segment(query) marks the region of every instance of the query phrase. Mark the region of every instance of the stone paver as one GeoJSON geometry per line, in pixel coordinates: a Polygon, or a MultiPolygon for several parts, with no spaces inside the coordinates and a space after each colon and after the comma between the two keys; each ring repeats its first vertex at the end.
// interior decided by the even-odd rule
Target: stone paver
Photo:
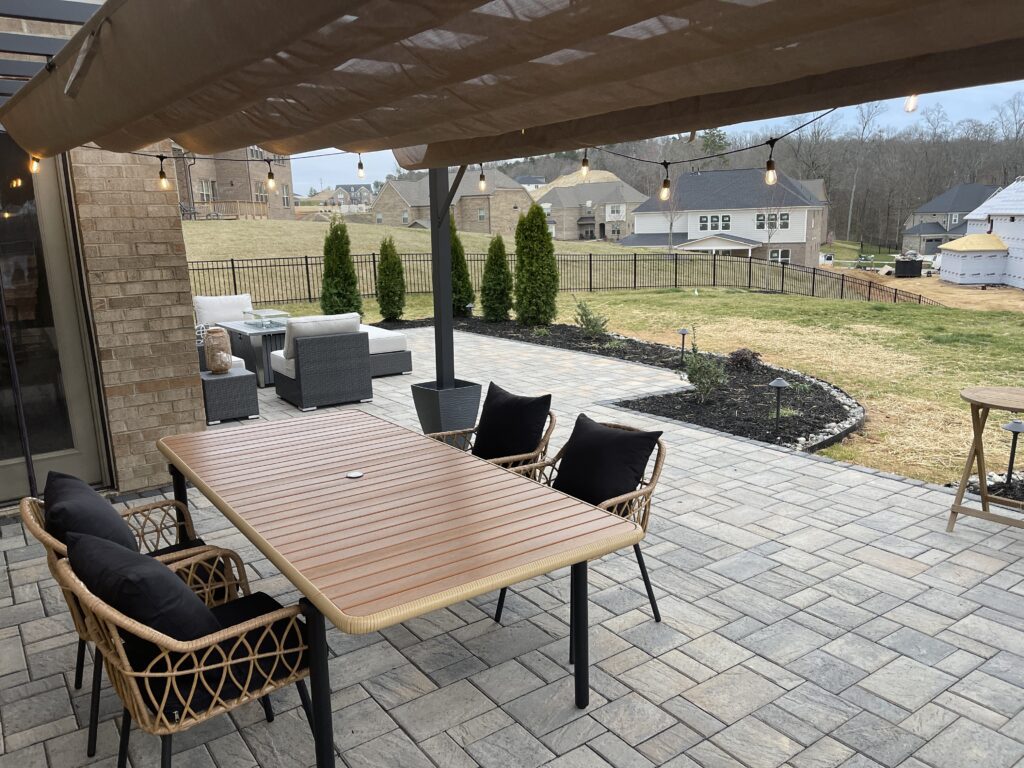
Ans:
{"type": "MultiPolygon", "coordinates": [[[[571,667],[567,666],[567,573],[539,577],[510,591],[502,627],[491,621],[496,593],[363,637],[329,632],[336,745],[346,766],[555,766],[559,768],[666,765],[672,768],[954,768],[965,765],[1016,768],[1024,756],[1024,531],[963,518],[952,535],[944,531],[949,491],[911,480],[618,410],[606,402],[680,385],[672,372],[564,351],[456,334],[458,375],[528,393],[551,392],[559,421],[552,447],[565,441],[577,414],[664,430],[669,450],[644,547],[664,620],[655,624],[631,553],[614,554],[593,565],[591,583],[592,698],[586,712],[573,707],[571,667]]],[[[88,765],[84,747],[88,697],[70,687],[76,639],[62,598],[50,580],[40,547],[26,538],[16,518],[0,518],[0,542],[5,578],[0,579],[0,767],[88,765]]],[[[294,689],[273,695],[278,718],[269,725],[256,704],[210,721],[175,739],[176,764],[228,768],[312,765],[312,741],[294,689]]],[[[298,594],[199,494],[192,495],[196,522],[206,542],[237,548],[251,565],[252,585],[290,603],[298,594]]],[[[432,377],[432,331],[409,331],[416,369],[413,376],[374,380],[374,402],[355,407],[416,428],[408,384],[432,377]]],[[[113,764],[121,710],[107,685],[101,709],[99,764],[113,764]]],[[[155,762],[159,741],[135,730],[129,757],[136,768],[155,762]]],[[[272,420],[304,417],[266,390],[260,392],[262,418],[272,420]]],[[[256,421],[216,427],[243,430],[256,421]]]]}

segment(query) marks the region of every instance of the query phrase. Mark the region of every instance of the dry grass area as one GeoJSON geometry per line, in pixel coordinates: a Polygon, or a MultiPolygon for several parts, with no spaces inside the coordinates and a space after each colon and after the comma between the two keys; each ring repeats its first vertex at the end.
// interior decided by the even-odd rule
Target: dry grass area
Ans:
{"type": "MultiPolygon", "coordinates": [[[[192,261],[290,256],[322,255],[324,237],[328,227],[328,222],[273,220],[182,221],[188,259],[192,261]]],[[[399,253],[430,253],[430,234],[427,230],[371,224],[347,223],[353,255],[379,252],[382,239],[390,234],[394,239],[399,253]]],[[[611,243],[596,241],[555,241],[556,251],[562,253],[622,253],[633,251],[611,243]]],[[[478,233],[459,233],[466,251],[472,253],[485,253],[492,236],[478,233]]],[[[513,238],[506,237],[506,249],[514,250],[513,238]]]]}
{"type": "Polygon", "coordinates": [[[918,293],[939,302],[948,307],[977,310],[1024,312],[1024,291],[1009,286],[989,287],[984,290],[980,287],[960,286],[940,280],[937,276],[916,278],[899,278],[882,276],[877,273],[864,270],[838,269],[833,270],[844,273],[854,277],[871,280],[884,285],[913,293],[918,293]]]}

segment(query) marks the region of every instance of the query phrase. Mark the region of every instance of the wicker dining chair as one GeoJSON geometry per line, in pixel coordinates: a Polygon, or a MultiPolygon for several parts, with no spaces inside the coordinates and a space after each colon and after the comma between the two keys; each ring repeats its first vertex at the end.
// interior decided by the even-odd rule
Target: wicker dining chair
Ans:
{"type": "MultiPolygon", "coordinates": [[[[659,437],[652,469],[649,476],[642,478],[636,490],[621,495],[601,502],[597,507],[606,510],[638,524],[646,534],[650,518],[652,496],[664,464],[666,452],[665,442],[659,437]]],[[[552,459],[511,468],[514,471],[550,487],[557,476],[559,465],[566,449],[564,445],[552,459]]],[[[633,547],[656,623],[661,621],[661,616],[639,544],[635,543],[633,547]]],[[[495,613],[495,621],[500,622],[508,587],[501,589],[495,613]]],[[[641,431],[633,427],[612,423],[601,423],[606,427],[636,432],[641,431]]]]}
{"type": "MultiPolygon", "coordinates": [[[[294,683],[312,728],[311,702],[304,679],[308,674],[307,635],[299,604],[271,610],[243,620],[195,640],[179,641],[132,619],[96,597],[75,574],[67,557],[55,563],[56,581],[76,600],[90,635],[104,659],[109,678],[123,705],[117,767],[126,767],[131,725],[133,721],[145,732],[161,737],[161,768],[171,768],[172,736],[251,701],[260,701],[270,721],[269,693],[294,683]]],[[[167,564],[220,619],[231,615],[230,609],[250,596],[274,606],[275,602],[260,593],[251,594],[241,558],[233,551],[209,546],[196,555],[167,564]]]]}
{"type": "MultiPolygon", "coordinates": [[[[164,562],[169,562],[197,553],[204,544],[197,538],[188,508],[179,502],[162,499],[158,501],[120,510],[121,515],[137,538],[140,551],[151,555],[164,562]]],[[[41,499],[27,497],[20,500],[20,513],[24,526],[44,548],[49,572],[56,578],[56,564],[67,556],[66,545],[48,532],[45,527],[44,504],[41,499]]],[[[77,602],[65,589],[64,594],[75,629],[79,637],[75,669],[74,688],[81,689],[86,649],[91,639],[77,602]]],[[[94,661],[87,741],[87,755],[93,758],[96,750],[98,713],[103,664],[101,655],[97,652],[94,656],[94,661]]]]}
{"type": "MultiPolygon", "coordinates": [[[[493,464],[507,468],[521,467],[525,465],[533,464],[545,458],[548,445],[556,424],[556,417],[553,411],[548,411],[547,426],[536,448],[532,452],[491,459],[487,459],[493,464]]],[[[479,427],[478,424],[471,428],[433,433],[426,436],[468,452],[472,450],[479,427]]]]}

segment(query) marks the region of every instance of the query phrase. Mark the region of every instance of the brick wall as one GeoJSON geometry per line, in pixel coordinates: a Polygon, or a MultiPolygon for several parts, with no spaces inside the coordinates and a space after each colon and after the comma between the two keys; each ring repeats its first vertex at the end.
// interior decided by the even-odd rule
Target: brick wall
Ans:
{"type": "MultiPolygon", "coordinates": [[[[71,176],[82,248],[87,297],[94,321],[102,386],[114,458],[114,486],[124,492],[168,483],[166,463],[156,448],[156,441],[165,435],[202,430],[205,422],[194,337],[191,297],[176,189],[160,190],[158,176],[159,164],[155,159],[83,148],[71,151],[71,176]]],[[[171,155],[167,142],[151,149],[171,155]]]]}
{"type": "MultiPolygon", "coordinates": [[[[410,223],[418,218],[418,209],[412,208],[391,185],[386,185],[373,204],[370,211],[373,215],[373,220],[377,221],[377,215],[381,216],[380,223],[390,226],[408,226],[403,220],[402,216],[403,212],[408,212],[410,223]]],[[[428,212],[423,218],[429,218],[428,212]]]]}
{"type": "MultiPolygon", "coordinates": [[[[247,148],[218,153],[218,159],[193,158],[183,156],[180,152],[165,166],[170,176],[172,161],[178,187],[181,191],[180,200],[185,205],[197,205],[201,216],[207,211],[201,198],[202,180],[209,180],[216,183],[216,200],[221,201],[235,201],[247,204],[238,209],[240,215],[249,219],[257,211],[259,216],[263,215],[262,200],[254,209],[250,204],[256,202],[257,187],[266,181],[268,166],[263,160],[250,160],[247,148]],[[187,185],[191,180],[192,198],[190,203],[187,185]]],[[[275,176],[276,190],[267,190],[266,214],[272,219],[295,219],[294,190],[290,160],[277,161],[268,155],[275,176]],[[288,206],[284,204],[286,186],[289,193],[288,206]]],[[[229,215],[234,212],[229,205],[223,211],[229,215]]]]}

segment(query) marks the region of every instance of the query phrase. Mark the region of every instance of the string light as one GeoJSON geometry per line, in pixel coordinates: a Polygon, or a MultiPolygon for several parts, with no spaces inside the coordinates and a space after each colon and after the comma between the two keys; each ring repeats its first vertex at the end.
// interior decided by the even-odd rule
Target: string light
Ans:
{"type": "Polygon", "coordinates": [[[580,170],[581,174],[581,178],[586,178],[588,174],[589,170],[589,161],[587,152],[589,151],[585,148],[580,170]]]}
{"type": "Polygon", "coordinates": [[[916,94],[912,94],[905,98],[904,107],[904,111],[907,113],[912,113],[917,110],[919,96],[916,94]]]}
{"type": "Polygon", "coordinates": [[[669,200],[671,193],[671,184],[669,176],[669,169],[670,163],[667,161],[662,161],[665,173],[665,177],[663,181],[661,189],[659,193],[659,198],[661,201],[665,201],[669,200]]]}
{"type": "Polygon", "coordinates": [[[771,138],[768,142],[770,149],[768,158],[766,162],[766,167],[764,180],[766,185],[771,186],[776,184],[778,180],[775,164],[773,157],[774,147],[777,139],[771,138]]]}
{"type": "Polygon", "coordinates": [[[12,179],[9,186],[13,189],[20,188],[23,184],[23,180],[19,177],[15,177],[17,178],[12,179]]]}
{"type": "Polygon", "coordinates": [[[159,185],[161,189],[166,190],[170,189],[170,182],[164,169],[164,162],[166,158],[162,155],[157,155],[160,162],[160,168],[158,176],[159,178],[159,185]]]}
{"type": "Polygon", "coordinates": [[[365,171],[362,159],[361,158],[361,152],[358,156],[357,170],[357,174],[358,178],[365,178],[365,171]]]}
{"type": "Polygon", "coordinates": [[[272,169],[271,160],[267,159],[263,161],[267,163],[268,170],[266,182],[267,189],[273,191],[276,187],[276,183],[273,171],[272,169]]]}
{"type": "Polygon", "coordinates": [[[487,185],[485,174],[481,163],[480,165],[480,173],[478,186],[480,191],[482,192],[486,191],[487,185]]]}
{"type": "Polygon", "coordinates": [[[35,174],[39,173],[41,166],[41,162],[38,157],[32,156],[29,163],[28,167],[31,174],[35,174]]]}

